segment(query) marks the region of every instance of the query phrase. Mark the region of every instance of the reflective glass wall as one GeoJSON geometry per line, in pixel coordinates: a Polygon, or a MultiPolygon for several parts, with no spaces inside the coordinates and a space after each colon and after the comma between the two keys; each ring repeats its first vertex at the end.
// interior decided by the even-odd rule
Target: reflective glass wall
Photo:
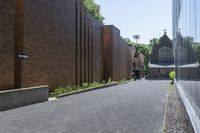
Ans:
{"type": "Polygon", "coordinates": [[[176,71],[176,77],[178,82],[184,91],[199,118],[200,118],[200,110],[199,112],[200,104],[200,71],[199,67],[200,57],[200,0],[173,0],[173,33],[174,51],[176,71]]]}

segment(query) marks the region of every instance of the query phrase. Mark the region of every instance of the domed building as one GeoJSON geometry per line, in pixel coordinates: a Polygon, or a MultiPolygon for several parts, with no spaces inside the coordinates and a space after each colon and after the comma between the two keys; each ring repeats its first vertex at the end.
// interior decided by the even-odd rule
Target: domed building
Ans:
{"type": "Polygon", "coordinates": [[[174,63],[173,50],[173,46],[172,42],[167,35],[166,31],[165,31],[163,36],[160,39],[158,45],[156,45],[152,48],[152,52],[150,56],[149,67],[149,78],[152,79],[168,79],[169,77],[169,73],[174,70],[174,63]]]}

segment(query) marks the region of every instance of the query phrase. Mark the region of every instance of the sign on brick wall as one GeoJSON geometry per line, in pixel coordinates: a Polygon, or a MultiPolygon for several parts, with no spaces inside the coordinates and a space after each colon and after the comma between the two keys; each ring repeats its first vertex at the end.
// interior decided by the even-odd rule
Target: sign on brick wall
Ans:
{"type": "Polygon", "coordinates": [[[22,52],[19,52],[16,54],[16,58],[20,60],[28,59],[28,55],[22,52]]]}

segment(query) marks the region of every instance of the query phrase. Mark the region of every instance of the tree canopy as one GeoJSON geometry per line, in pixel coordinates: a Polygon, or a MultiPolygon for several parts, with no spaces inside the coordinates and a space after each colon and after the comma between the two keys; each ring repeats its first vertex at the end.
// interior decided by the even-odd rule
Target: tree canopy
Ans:
{"type": "Polygon", "coordinates": [[[100,21],[101,21],[102,23],[105,18],[101,15],[100,10],[100,6],[95,3],[94,0],[82,0],[84,6],[87,11],[94,17],[100,21]]]}
{"type": "Polygon", "coordinates": [[[196,42],[195,44],[194,42],[194,50],[197,55],[198,61],[199,63],[200,61],[200,43],[196,42]]]}
{"type": "Polygon", "coordinates": [[[148,58],[150,54],[149,44],[145,44],[137,43],[132,42],[129,38],[124,38],[124,42],[125,41],[129,44],[127,45],[134,46],[135,47],[137,52],[140,52],[144,54],[146,58],[147,57],[148,58]]]}
{"type": "Polygon", "coordinates": [[[151,53],[154,46],[158,45],[159,41],[159,39],[158,38],[154,38],[150,40],[150,46],[149,44],[150,52],[151,53]]]}
{"type": "Polygon", "coordinates": [[[130,42],[132,41],[128,38],[126,38],[122,39],[130,45],[132,45],[133,42],[130,42]]]}

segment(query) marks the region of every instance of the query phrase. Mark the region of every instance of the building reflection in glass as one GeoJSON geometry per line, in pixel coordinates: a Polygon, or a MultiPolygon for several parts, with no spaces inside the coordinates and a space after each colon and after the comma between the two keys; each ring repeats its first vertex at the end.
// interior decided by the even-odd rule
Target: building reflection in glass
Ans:
{"type": "Polygon", "coordinates": [[[200,118],[200,64],[199,66],[200,58],[200,0],[173,0],[173,39],[174,49],[175,63],[176,79],[184,91],[199,118],[200,118]]]}

